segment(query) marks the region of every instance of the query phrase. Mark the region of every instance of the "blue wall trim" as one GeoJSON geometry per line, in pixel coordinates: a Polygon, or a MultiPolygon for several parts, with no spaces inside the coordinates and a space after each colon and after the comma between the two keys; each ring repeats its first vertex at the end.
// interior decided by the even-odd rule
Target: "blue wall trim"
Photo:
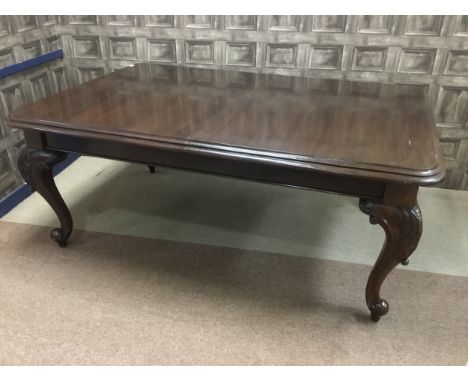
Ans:
{"type": "MultiPolygon", "coordinates": [[[[10,193],[0,200],[0,218],[7,214],[9,212],[16,206],[32,194],[31,190],[29,185],[25,184],[10,193]]],[[[56,176],[57,175],[72,163],[80,157],[80,155],[75,153],[70,153],[66,159],[58,164],[53,168],[53,175],[56,176]]]]}
{"type": "Polygon", "coordinates": [[[63,58],[64,54],[62,48],[33,58],[19,63],[7,66],[4,68],[0,69],[0,79],[13,75],[17,73],[36,66],[41,65],[47,62],[52,61],[59,58],[63,58]]]}

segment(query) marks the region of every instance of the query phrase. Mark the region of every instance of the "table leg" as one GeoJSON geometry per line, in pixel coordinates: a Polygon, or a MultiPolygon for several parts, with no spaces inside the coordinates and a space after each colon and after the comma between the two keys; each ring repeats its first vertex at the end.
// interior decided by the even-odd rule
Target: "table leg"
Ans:
{"type": "Polygon", "coordinates": [[[61,247],[65,247],[73,228],[73,221],[70,213],[54,182],[52,171],[53,166],[64,160],[67,156],[66,153],[55,151],[47,151],[28,149],[22,151],[18,159],[18,165],[20,172],[24,179],[31,187],[33,191],[35,190],[46,200],[56,213],[61,223],[61,228],[56,228],[51,231],[51,238],[57,242],[61,247]]]}
{"type": "Polygon", "coordinates": [[[385,242],[378,258],[370,274],[366,288],[366,301],[371,314],[371,319],[377,322],[380,318],[388,312],[389,308],[388,302],[380,297],[380,289],[382,284],[389,273],[400,263],[405,263],[409,257],[417,247],[422,231],[422,215],[417,203],[412,207],[397,207],[379,202],[365,199],[361,199],[359,206],[364,213],[370,216],[370,224],[379,224],[385,230],[386,238],[385,242]]]}
{"type": "Polygon", "coordinates": [[[155,166],[153,165],[148,165],[148,166],[150,173],[155,173],[155,166]]]}

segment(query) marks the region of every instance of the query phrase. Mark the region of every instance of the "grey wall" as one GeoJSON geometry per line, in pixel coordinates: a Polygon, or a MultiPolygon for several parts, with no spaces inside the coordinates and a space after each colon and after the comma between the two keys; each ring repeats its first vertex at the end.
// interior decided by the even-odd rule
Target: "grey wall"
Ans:
{"type": "MultiPolygon", "coordinates": [[[[468,16],[60,16],[24,17],[3,17],[0,23],[0,63],[18,62],[34,52],[49,50],[61,45],[65,52],[65,59],[45,67],[0,82],[3,110],[0,117],[4,119],[12,107],[67,87],[77,85],[121,67],[143,61],[182,63],[205,67],[228,66],[233,69],[340,79],[421,84],[426,88],[431,102],[448,171],[443,187],[468,190],[468,16]],[[15,105],[4,106],[12,96],[16,101],[15,105]]],[[[2,126],[3,137],[0,146],[0,189],[11,187],[5,179],[18,179],[14,163],[21,133],[8,131],[2,126]]],[[[327,81],[317,81],[318,86],[326,86],[327,81]]],[[[286,82],[280,86],[294,86],[292,82],[286,82]]]]}
{"type": "MultiPolygon", "coordinates": [[[[10,112],[24,104],[41,98],[56,91],[52,78],[52,72],[63,65],[60,60],[36,69],[29,70],[0,80],[0,198],[23,183],[22,179],[17,170],[17,156],[24,143],[21,131],[8,129],[5,122],[10,112]]],[[[49,51],[56,49],[59,38],[55,36],[55,18],[51,16],[0,16],[0,68],[32,58],[49,51]]]]}

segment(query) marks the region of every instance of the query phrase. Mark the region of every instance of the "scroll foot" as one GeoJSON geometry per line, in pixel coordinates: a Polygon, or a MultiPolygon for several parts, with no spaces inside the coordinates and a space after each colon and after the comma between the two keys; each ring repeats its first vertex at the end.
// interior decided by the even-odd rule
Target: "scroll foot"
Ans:
{"type": "Polygon", "coordinates": [[[65,233],[64,235],[64,230],[61,228],[56,228],[51,231],[50,236],[53,240],[57,242],[60,247],[62,247],[62,248],[67,246],[67,241],[70,234],[66,235],[65,233]]]}
{"type": "Polygon", "coordinates": [[[361,199],[359,204],[361,211],[370,216],[370,223],[381,225],[386,234],[386,239],[379,256],[370,274],[366,288],[366,301],[371,314],[371,319],[376,322],[384,315],[388,313],[389,307],[388,302],[380,297],[380,288],[388,274],[400,263],[407,263],[409,256],[413,253],[417,246],[422,233],[422,217],[421,212],[417,204],[411,208],[407,207],[397,207],[366,199],[361,199]]]}
{"type": "Polygon", "coordinates": [[[379,321],[382,316],[388,313],[389,308],[388,304],[386,300],[380,298],[380,299],[375,300],[375,302],[368,306],[371,313],[371,317],[372,321],[377,322],[379,321]]]}
{"type": "Polygon", "coordinates": [[[26,182],[44,198],[52,208],[57,215],[62,227],[53,229],[51,233],[51,238],[58,243],[60,247],[65,247],[73,228],[73,223],[71,215],[56,186],[54,181],[52,172],[53,166],[66,159],[66,154],[62,152],[25,149],[21,153],[18,159],[18,166],[21,174],[26,182]]]}

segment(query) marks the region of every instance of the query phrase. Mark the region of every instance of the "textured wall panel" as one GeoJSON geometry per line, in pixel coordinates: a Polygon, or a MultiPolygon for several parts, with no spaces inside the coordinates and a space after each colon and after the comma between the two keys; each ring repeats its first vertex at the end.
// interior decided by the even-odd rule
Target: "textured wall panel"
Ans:
{"type": "MultiPolygon", "coordinates": [[[[0,198],[23,183],[17,168],[17,159],[19,151],[24,145],[24,138],[21,130],[7,128],[6,121],[9,114],[22,105],[55,92],[56,88],[50,80],[51,71],[61,65],[62,61],[58,60],[5,78],[0,79],[0,192],[0,198]]],[[[45,52],[57,49],[60,45],[61,38],[55,34],[55,29],[59,18],[45,15],[37,16],[0,16],[0,68],[35,57],[45,52]]]]}
{"type": "Polygon", "coordinates": [[[20,16],[14,16],[14,23],[16,32],[23,32],[25,31],[34,29],[38,27],[37,21],[35,16],[29,15],[22,15],[20,16]]]}
{"type": "Polygon", "coordinates": [[[26,99],[25,98],[20,84],[16,84],[12,86],[1,90],[2,106],[6,116],[19,107],[26,103],[26,99]]]}
{"type": "Polygon", "coordinates": [[[88,68],[84,67],[82,68],[78,67],[77,70],[79,83],[81,84],[95,79],[100,77],[104,75],[104,69],[102,68],[88,68]]]}
{"type": "Polygon", "coordinates": [[[342,56],[343,48],[342,46],[320,46],[312,46],[310,50],[309,68],[326,69],[330,69],[339,70],[341,66],[341,60],[342,56]]]}
{"type": "Polygon", "coordinates": [[[435,36],[440,35],[443,20],[444,16],[429,16],[431,15],[417,16],[408,16],[405,28],[405,34],[412,35],[433,35],[435,36]]]}
{"type": "Polygon", "coordinates": [[[32,101],[36,101],[46,97],[52,94],[48,76],[47,72],[34,76],[29,81],[32,97],[32,101]]]}
{"type": "Polygon", "coordinates": [[[380,16],[376,15],[366,15],[362,16],[359,16],[358,21],[357,28],[357,32],[362,33],[379,33],[388,34],[392,33],[393,24],[395,17],[387,15],[380,16]]]}
{"type": "MultiPolygon", "coordinates": [[[[222,77],[192,69],[185,80],[200,86],[209,85],[235,87],[253,86],[292,92],[308,92],[318,95],[359,94],[371,98],[379,95],[382,89],[379,83],[418,84],[417,92],[425,91],[432,107],[448,170],[443,187],[468,189],[468,16],[416,15],[412,16],[364,15],[329,15],[325,16],[283,15],[161,15],[129,16],[74,15],[70,16],[0,16],[0,65],[7,65],[35,55],[41,48],[43,52],[64,48],[65,59],[0,81],[0,99],[3,105],[0,109],[0,153],[6,152],[12,168],[0,186],[0,196],[3,185],[10,188],[22,182],[15,169],[16,153],[22,142],[22,132],[8,129],[5,123],[8,113],[18,105],[98,77],[117,69],[142,61],[188,64],[195,67],[226,66],[234,70],[222,77]],[[263,84],[249,82],[254,71],[284,74],[280,79],[268,76],[263,84]],[[343,88],[339,79],[349,79],[354,81],[343,88]],[[306,81],[298,81],[286,75],[305,76],[306,81]]],[[[154,67],[145,74],[148,79],[160,83],[178,83],[177,69],[154,67]]]]}
{"type": "Polygon", "coordinates": [[[253,15],[230,15],[225,17],[225,29],[232,29],[257,30],[257,17],[253,15]]]}
{"type": "Polygon", "coordinates": [[[8,154],[5,150],[4,152],[0,153],[0,180],[6,177],[11,169],[10,163],[9,159],[8,154]]]}
{"type": "Polygon", "coordinates": [[[122,26],[132,26],[136,25],[136,18],[135,16],[123,15],[116,15],[112,16],[105,16],[105,25],[122,26]]]}
{"type": "Polygon", "coordinates": [[[58,36],[54,37],[53,37],[46,39],[46,51],[49,52],[57,50],[62,48],[62,45],[61,38],[58,36]]]}
{"type": "Polygon", "coordinates": [[[455,26],[454,35],[459,36],[468,36],[468,16],[456,16],[456,22],[455,26]]]}
{"type": "Polygon", "coordinates": [[[97,20],[97,16],[93,15],[70,15],[72,16],[68,16],[68,22],[71,24],[76,24],[81,25],[79,24],[90,25],[97,25],[98,21],[97,20]]]}
{"type": "Polygon", "coordinates": [[[185,51],[186,63],[193,64],[214,64],[214,41],[186,41],[186,47],[185,51]]]}
{"type": "Polygon", "coordinates": [[[266,61],[266,67],[287,68],[295,68],[297,64],[296,60],[297,58],[297,45],[281,44],[267,44],[266,61]]]}
{"type": "Polygon", "coordinates": [[[461,187],[459,187],[463,190],[467,190],[468,192],[468,171],[463,173],[462,179],[460,183],[461,183],[461,187]]]}
{"type": "Polygon", "coordinates": [[[0,152],[0,187],[3,189],[9,189],[11,188],[13,171],[12,169],[13,165],[11,164],[10,159],[8,153],[8,151],[4,150],[6,151],[0,152]]]}
{"type": "Polygon", "coordinates": [[[23,60],[27,60],[38,56],[42,54],[42,50],[41,43],[40,41],[35,41],[30,43],[23,45],[23,60]]]}
{"type": "Polygon", "coordinates": [[[432,50],[406,49],[403,49],[400,58],[398,68],[398,72],[407,73],[417,73],[430,74],[433,68],[436,52],[432,50]]]}
{"type": "Polygon", "coordinates": [[[91,36],[92,37],[79,37],[75,36],[73,39],[74,55],[75,57],[84,58],[101,58],[101,51],[100,47],[99,38],[91,36]]]}
{"type": "Polygon", "coordinates": [[[143,25],[153,27],[169,28],[174,27],[174,16],[166,15],[158,15],[152,16],[146,15],[148,16],[143,16],[143,25]]]}
{"type": "Polygon", "coordinates": [[[13,49],[7,49],[0,51],[0,68],[16,63],[15,57],[13,49]]]}
{"type": "Polygon", "coordinates": [[[467,119],[468,103],[468,88],[443,87],[441,90],[440,107],[437,122],[447,127],[461,128],[465,127],[467,119]]]}
{"type": "Polygon", "coordinates": [[[0,16],[0,37],[2,37],[7,35],[11,33],[10,26],[10,24],[7,16],[0,16]]]}
{"type": "Polygon", "coordinates": [[[356,47],[354,50],[352,66],[352,70],[371,71],[383,71],[385,68],[385,63],[387,52],[387,48],[369,47],[356,47]]]}
{"type": "Polygon", "coordinates": [[[346,16],[332,16],[328,15],[326,16],[313,16],[312,27],[312,31],[321,32],[344,32],[346,23],[346,16]]]}
{"type": "Polygon", "coordinates": [[[190,16],[184,16],[184,26],[187,28],[206,28],[210,29],[214,27],[214,16],[194,15],[190,16]]]}
{"type": "Polygon", "coordinates": [[[52,73],[53,80],[54,84],[54,88],[55,88],[57,92],[65,90],[69,87],[69,83],[67,71],[66,72],[65,68],[60,67],[58,68],[53,70],[52,73]]]}
{"type": "Polygon", "coordinates": [[[150,39],[148,42],[148,58],[150,61],[169,62],[176,62],[176,49],[175,40],[157,40],[150,39]]]}
{"type": "Polygon", "coordinates": [[[256,43],[244,43],[228,42],[226,49],[227,50],[226,57],[226,64],[228,65],[251,66],[255,66],[256,62],[256,43]]]}
{"type": "Polygon", "coordinates": [[[118,59],[133,60],[137,59],[136,52],[136,42],[134,38],[109,38],[110,51],[110,55],[111,59],[118,59]]]}
{"type": "Polygon", "coordinates": [[[450,51],[448,55],[447,64],[445,68],[445,74],[454,75],[468,75],[468,49],[463,51],[450,51]]]}
{"type": "Polygon", "coordinates": [[[301,16],[287,15],[272,15],[268,17],[268,30],[289,31],[299,31],[301,28],[301,16]]]}
{"type": "Polygon", "coordinates": [[[36,16],[37,21],[40,27],[41,26],[47,26],[56,24],[57,20],[57,19],[55,16],[51,15],[39,15],[41,16],[36,16]]]}
{"type": "Polygon", "coordinates": [[[460,142],[459,140],[451,139],[441,139],[440,144],[442,152],[442,153],[447,160],[455,160],[458,158],[460,151],[460,142]]]}

